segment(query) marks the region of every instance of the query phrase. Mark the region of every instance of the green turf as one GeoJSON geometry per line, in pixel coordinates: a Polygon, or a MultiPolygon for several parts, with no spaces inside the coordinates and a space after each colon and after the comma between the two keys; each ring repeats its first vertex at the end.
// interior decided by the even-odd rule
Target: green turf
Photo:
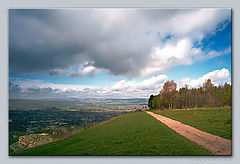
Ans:
{"type": "Polygon", "coordinates": [[[232,126],[231,121],[231,109],[224,108],[221,108],[217,109],[207,109],[187,110],[171,110],[173,111],[166,110],[159,112],[154,112],[173,119],[194,127],[199,129],[224,138],[228,139],[232,139],[232,126]]]}
{"type": "Polygon", "coordinates": [[[187,139],[179,135],[174,131],[170,129],[149,115],[144,112],[135,112],[133,113],[129,113],[107,123],[96,126],[83,131],[70,138],[63,140],[44,145],[39,146],[28,150],[16,155],[86,155],[212,155],[209,151],[201,147],[187,139]]]}

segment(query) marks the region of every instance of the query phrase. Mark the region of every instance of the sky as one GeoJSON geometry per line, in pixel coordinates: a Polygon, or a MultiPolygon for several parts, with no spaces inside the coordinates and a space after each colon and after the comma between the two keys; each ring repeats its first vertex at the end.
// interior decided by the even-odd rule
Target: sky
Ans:
{"type": "Polygon", "coordinates": [[[212,83],[217,86],[226,83],[231,83],[231,9],[215,8],[173,9],[110,9],[9,9],[9,97],[15,99],[81,98],[145,98],[159,93],[165,81],[174,80],[177,84],[178,89],[186,85],[190,88],[200,88],[207,79],[211,79],[212,83]]]}

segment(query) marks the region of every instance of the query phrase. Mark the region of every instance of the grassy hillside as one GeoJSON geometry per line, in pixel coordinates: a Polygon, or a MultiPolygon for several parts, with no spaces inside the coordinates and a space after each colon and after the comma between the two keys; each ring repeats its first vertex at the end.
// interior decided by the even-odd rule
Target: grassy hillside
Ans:
{"type": "Polygon", "coordinates": [[[199,129],[224,138],[228,139],[232,139],[232,126],[231,121],[232,123],[231,116],[231,109],[229,108],[221,108],[217,109],[207,109],[187,110],[178,110],[172,111],[166,110],[159,112],[154,112],[173,119],[194,127],[195,127],[199,129]]]}
{"type": "Polygon", "coordinates": [[[70,138],[63,140],[36,147],[16,155],[212,155],[209,151],[201,147],[187,139],[179,135],[174,131],[170,129],[152,117],[147,114],[143,112],[134,112],[118,117],[118,118],[107,123],[96,126],[83,131],[70,138]]]}

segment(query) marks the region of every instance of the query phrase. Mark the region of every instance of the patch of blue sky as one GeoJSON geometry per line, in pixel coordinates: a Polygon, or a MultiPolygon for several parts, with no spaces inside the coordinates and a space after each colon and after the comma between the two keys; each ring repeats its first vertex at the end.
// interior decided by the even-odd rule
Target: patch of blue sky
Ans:
{"type": "Polygon", "coordinates": [[[174,36],[172,33],[164,33],[159,32],[155,33],[155,34],[159,41],[163,42],[163,43],[167,42],[167,41],[172,39],[174,36]]]}
{"type": "Polygon", "coordinates": [[[77,66],[73,67],[70,69],[75,72],[77,72],[79,69],[79,67],[77,66]]]}
{"type": "Polygon", "coordinates": [[[191,65],[180,65],[173,67],[170,71],[165,73],[167,75],[168,79],[168,80],[172,80],[177,81],[185,78],[196,79],[206,74],[215,70],[220,70],[224,68],[228,69],[230,73],[230,79],[231,77],[231,54],[227,54],[225,55],[220,56],[201,62],[197,62],[191,65]]]}
{"type": "Polygon", "coordinates": [[[229,22],[224,25],[225,27],[224,29],[218,30],[215,33],[209,34],[203,39],[201,43],[202,49],[203,50],[206,52],[208,52],[212,50],[221,51],[229,47],[231,47],[231,22],[229,22]]]}
{"type": "Polygon", "coordinates": [[[45,82],[51,82],[53,81],[55,76],[43,75],[29,75],[19,74],[15,74],[9,73],[9,77],[10,81],[11,79],[15,79],[30,80],[41,80],[45,82]]]}
{"type": "Polygon", "coordinates": [[[147,31],[144,33],[148,36],[152,36],[157,37],[159,41],[164,43],[169,40],[170,40],[175,36],[171,33],[166,33],[158,32],[154,32],[150,30],[148,31],[147,31]]]}
{"type": "Polygon", "coordinates": [[[102,87],[109,86],[113,85],[115,82],[115,80],[111,78],[111,77],[108,72],[103,72],[94,76],[90,76],[76,77],[70,77],[65,75],[63,78],[56,80],[57,83],[62,84],[69,84],[86,85],[90,85],[98,87],[102,87]]]}
{"type": "MultiPolygon", "coordinates": [[[[219,69],[225,68],[229,70],[230,72],[230,79],[231,77],[231,62],[232,58],[231,56],[231,52],[228,52],[230,53],[224,55],[212,58],[205,61],[198,61],[191,65],[179,65],[171,68],[166,74],[167,75],[169,80],[174,80],[176,81],[188,77],[192,79],[196,79],[200,77],[209,72],[219,69]]],[[[201,48],[204,53],[207,53],[214,50],[218,52],[223,51],[227,48],[231,48],[231,22],[227,22],[223,25],[218,25],[221,26],[225,26],[223,27],[225,28],[221,27],[216,28],[218,29],[215,33],[209,34],[202,40],[201,45],[197,42],[194,43],[194,47],[201,48]]]]}
{"type": "Polygon", "coordinates": [[[165,34],[162,40],[164,41],[162,42],[165,42],[172,39],[174,36],[174,35],[170,33],[166,33],[168,34],[165,34]]]}
{"type": "MultiPolygon", "coordinates": [[[[111,86],[113,85],[120,80],[123,80],[123,77],[113,76],[109,75],[109,73],[107,72],[103,72],[95,76],[73,77],[70,77],[66,75],[62,76],[58,76],[40,75],[30,75],[12,74],[10,72],[9,77],[9,79],[16,79],[14,78],[25,80],[40,80],[47,83],[60,84],[64,84],[83,85],[89,85],[99,87],[111,86]]],[[[127,80],[127,78],[124,79],[127,80]]]]}

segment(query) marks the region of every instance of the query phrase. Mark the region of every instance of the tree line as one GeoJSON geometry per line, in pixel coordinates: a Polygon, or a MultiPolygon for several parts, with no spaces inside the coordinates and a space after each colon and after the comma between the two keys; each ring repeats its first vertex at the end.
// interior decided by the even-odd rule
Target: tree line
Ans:
{"type": "Polygon", "coordinates": [[[232,104],[232,86],[229,84],[225,83],[224,85],[214,86],[211,81],[210,79],[209,79],[204,82],[202,87],[198,88],[190,88],[186,85],[178,90],[177,89],[177,84],[173,81],[169,81],[165,82],[162,89],[158,95],[151,95],[148,101],[148,107],[151,109],[176,109],[191,108],[212,107],[220,107],[231,106],[232,104]]]}

